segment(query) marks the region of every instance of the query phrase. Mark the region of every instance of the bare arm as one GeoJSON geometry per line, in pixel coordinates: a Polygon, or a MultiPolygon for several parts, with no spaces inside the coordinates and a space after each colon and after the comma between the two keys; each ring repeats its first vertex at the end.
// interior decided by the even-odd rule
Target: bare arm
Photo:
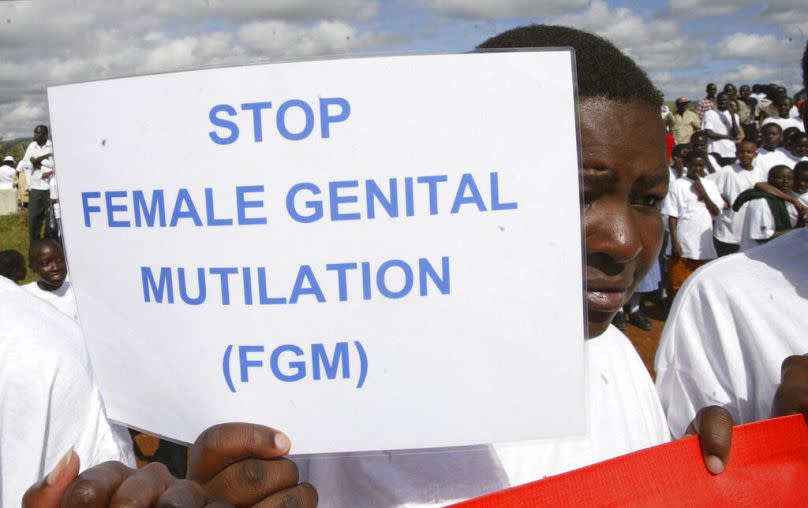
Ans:
{"type": "Polygon", "coordinates": [[[716,216],[720,214],[721,210],[710,198],[703,186],[700,178],[696,178],[698,179],[694,180],[693,186],[700,198],[705,204],[709,212],[712,216],[716,216]]]}
{"type": "Polygon", "coordinates": [[[762,191],[779,198],[784,200],[792,204],[799,209],[805,208],[805,206],[800,200],[795,197],[780,190],[770,184],[766,182],[760,182],[754,185],[755,190],[762,191]]]}
{"type": "Polygon", "coordinates": [[[678,218],[676,217],[669,216],[668,220],[669,222],[669,229],[670,233],[671,241],[672,254],[677,257],[681,257],[682,252],[681,247],[678,240],[678,233],[677,228],[678,222],[678,218]]]}

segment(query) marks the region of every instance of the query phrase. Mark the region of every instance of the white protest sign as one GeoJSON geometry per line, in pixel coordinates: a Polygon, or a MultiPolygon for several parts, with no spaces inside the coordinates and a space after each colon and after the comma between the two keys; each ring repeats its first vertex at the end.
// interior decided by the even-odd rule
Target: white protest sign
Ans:
{"type": "Polygon", "coordinates": [[[48,89],[68,259],[81,322],[110,419],[189,443],[207,426],[224,421],[251,421],[279,428],[291,436],[295,454],[449,446],[579,435],[586,432],[577,147],[571,52],[522,52],[373,58],[251,66],[93,82],[48,89]]]}

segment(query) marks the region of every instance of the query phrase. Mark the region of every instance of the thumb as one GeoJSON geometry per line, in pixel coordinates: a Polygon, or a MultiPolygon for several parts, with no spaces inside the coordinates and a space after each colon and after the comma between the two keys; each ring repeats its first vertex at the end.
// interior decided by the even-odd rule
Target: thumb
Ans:
{"type": "Polygon", "coordinates": [[[77,478],[80,467],[80,461],[79,457],[72,448],[60,459],[60,460],[53,469],[44,479],[30,487],[23,496],[22,503],[22,508],[56,508],[60,507],[62,498],[70,484],[77,478]]]}

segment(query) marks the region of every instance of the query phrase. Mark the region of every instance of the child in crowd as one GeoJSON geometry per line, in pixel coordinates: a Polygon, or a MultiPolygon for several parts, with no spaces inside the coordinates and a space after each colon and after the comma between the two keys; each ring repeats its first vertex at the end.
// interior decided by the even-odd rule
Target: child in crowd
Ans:
{"type": "Polygon", "coordinates": [[[717,256],[713,242],[713,217],[717,216],[726,205],[714,182],[705,178],[706,157],[704,153],[694,151],[689,153],[685,161],[687,169],[686,176],[675,181],[668,192],[663,213],[668,216],[672,254],[670,268],[671,287],[673,292],[677,292],[686,278],[699,267],[717,256]]]}
{"type": "MultiPolygon", "coordinates": [[[[745,215],[742,231],[740,250],[744,251],[762,244],[789,231],[794,227],[804,225],[804,219],[797,211],[793,204],[773,195],[754,189],[750,189],[740,194],[733,205],[733,209],[745,215]]],[[[771,169],[768,176],[768,183],[783,193],[790,193],[793,185],[793,170],[786,165],[778,165],[771,169]]]]}
{"type": "Polygon", "coordinates": [[[784,130],[793,127],[803,132],[804,132],[803,123],[801,119],[793,117],[790,114],[793,107],[793,100],[787,95],[777,96],[775,101],[775,105],[778,115],[776,116],[771,116],[765,119],[762,124],[764,126],[774,123],[780,125],[784,130]]]}
{"type": "Polygon", "coordinates": [[[761,128],[761,145],[758,149],[758,154],[756,160],[757,164],[765,174],[766,177],[770,168],[776,165],[784,164],[788,164],[790,160],[788,153],[781,145],[783,141],[783,130],[777,123],[769,123],[761,128]]]}
{"type": "Polygon", "coordinates": [[[18,251],[12,249],[0,251],[0,276],[4,277],[18,284],[25,278],[26,274],[25,260],[22,254],[18,251]]]}
{"type": "Polygon", "coordinates": [[[792,170],[796,163],[803,161],[808,161],[808,134],[801,132],[795,132],[789,139],[786,145],[786,154],[790,159],[790,163],[786,163],[792,170]]]}
{"type": "MultiPolygon", "coordinates": [[[[720,169],[714,181],[725,202],[731,205],[743,191],[753,188],[758,182],[766,181],[766,176],[763,172],[755,163],[757,144],[750,140],[744,140],[738,144],[736,155],[738,162],[720,169]]],[[[740,248],[741,232],[743,225],[743,213],[734,211],[731,207],[726,207],[716,219],[714,225],[714,240],[716,252],[719,257],[737,252],[740,248]]]]}
{"type": "Polygon", "coordinates": [[[704,130],[694,132],[691,136],[690,145],[690,150],[706,154],[707,163],[705,167],[707,174],[715,174],[722,165],[714,154],[708,153],[707,148],[709,139],[707,134],[704,130]]]}
{"type": "Polygon", "coordinates": [[[794,166],[794,180],[793,187],[791,192],[792,196],[799,200],[803,205],[808,206],[808,161],[801,161],[794,166]]]}
{"type": "Polygon", "coordinates": [[[67,278],[67,269],[61,245],[52,239],[40,239],[31,244],[29,251],[29,265],[34,273],[38,275],[39,279],[23,286],[30,293],[50,303],[62,312],[75,320],[78,318],[74,295],[71,284],[67,278]]]}

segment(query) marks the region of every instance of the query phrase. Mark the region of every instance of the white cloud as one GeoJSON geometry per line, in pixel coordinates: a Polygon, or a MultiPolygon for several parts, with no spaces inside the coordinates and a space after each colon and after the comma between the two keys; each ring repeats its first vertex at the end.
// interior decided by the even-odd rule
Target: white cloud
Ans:
{"type": "Polygon", "coordinates": [[[20,137],[31,136],[34,126],[39,123],[46,115],[44,104],[37,102],[22,101],[10,104],[0,105],[0,116],[3,120],[3,124],[9,127],[2,131],[2,138],[8,140],[20,137]]]}
{"type": "Polygon", "coordinates": [[[690,39],[682,34],[680,25],[676,21],[661,19],[646,19],[627,8],[611,8],[604,0],[594,0],[586,10],[548,18],[548,23],[570,26],[593,32],[608,39],[633,58],[642,66],[647,69],[686,67],[698,64],[700,53],[705,48],[701,41],[690,39]]]}
{"type": "Polygon", "coordinates": [[[165,16],[184,18],[222,17],[240,22],[258,18],[274,18],[290,20],[333,19],[363,21],[377,17],[380,8],[378,2],[374,0],[271,0],[180,0],[164,1],[142,0],[138,2],[147,5],[160,15],[165,16]]]}
{"type": "Polygon", "coordinates": [[[716,44],[713,56],[719,59],[760,59],[772,62],[781,61],[793,62],[798,59],[802,49],[799,45],[780,39],[770,34],[742,33],[735,33],[725,37],[716,44]]]}
{"type": "Polygon", "coordinates": [[[755,2],[751,0],[669,0],[667,12],[674,15],[679,15],[686,16],[691,19],[700,17],[726,15],[734,13],[755,2]]]}
{"type": "Polygon", "coordinates": [[[504,19],[520,17],[540,17],[586,6],[591,2],[587,0],[545,0],[541,1],[533,0],[408,0],[409,5],[422,6],[441,14],[470,19],[504,19]]]}
{"type": "Polygon", "coordinates": [[[342,22],[322,21],[311,27],[307,27],[279,21],[266,21],[246,24],[239,28],[237,35],[239,41],[251,49],[261,52],[268,57],[284,59],[341,54],[364,50],[372,47],[376,48],[398,40],[394,35],[375,32],[360,33],[355,27],[342,22]]]}

